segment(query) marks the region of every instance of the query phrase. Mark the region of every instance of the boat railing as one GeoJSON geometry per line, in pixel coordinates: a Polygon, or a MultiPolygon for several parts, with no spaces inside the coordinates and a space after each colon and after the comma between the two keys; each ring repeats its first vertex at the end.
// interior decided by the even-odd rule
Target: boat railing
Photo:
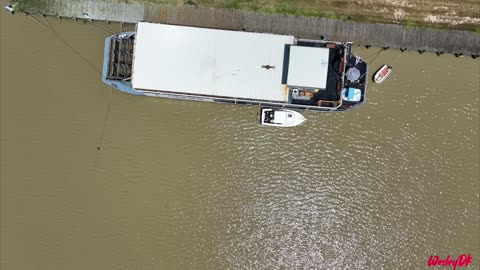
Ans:
{"type": "Polygon", "coordinates": [[[285,108],[286,107],[304,110],[315,109],[321,108],[323,110],[327,110],[329,111],[337,109],[339,107],[309,106],[311,105],[294,104],[286,102],[264,101],[244,99],[223,97],[206,96],[189,94],[182,94],[162,91],[139,89],[136,90],[148,95],[161,96],[175,98],[192,99],[201,100],[218,101],[231,103],[236,104],[246,104],[264,106],[268,106],[285,108]]]}

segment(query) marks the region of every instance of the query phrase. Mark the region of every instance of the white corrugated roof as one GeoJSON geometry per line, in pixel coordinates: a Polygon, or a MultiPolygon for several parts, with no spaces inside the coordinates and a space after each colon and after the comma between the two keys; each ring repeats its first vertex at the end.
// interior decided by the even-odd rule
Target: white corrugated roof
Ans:
{"type": "Polygon", "coordinates": [[[324,89],[326,88],[327,78],[328,73],[329,49],[317,47],[290,46],[290,52],[288,74],[287,84],[293,86],[297,86],[312,87],[324,89]]]}
{"type": "Polygon", "coordinates": [[[254,99],[259,100],[287,101],[288,96],[285,85],[281,85],[285,44],[293,44],[295,38],[291,36],[208,29],[141,22],[137,24],[136,42],[134,56],[132,86],[137,89],[159,90],[185,93],[254,99]],[[261,66],[275,66],[267,70],[261,66]]]}

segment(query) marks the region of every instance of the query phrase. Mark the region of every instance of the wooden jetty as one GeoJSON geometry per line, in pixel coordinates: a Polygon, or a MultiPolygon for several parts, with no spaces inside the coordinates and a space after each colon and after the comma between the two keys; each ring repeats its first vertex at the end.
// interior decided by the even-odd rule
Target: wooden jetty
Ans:
{"type": "Polygon", "coordinates": [[[225,29],[293,35],[298,38],[317,39],[322,36],[328,36],[329,40],[346,41],[351,41],[358,45],[401,49],[402,51],[409,50],[436,52],[438,56],[449,52],[456,56],[469,55],[475,58],[480,56],[480,35],[475,32],[443,29],[409,28],[401,25],[365,23],[309,17],[303,17],[211,8],[188,5],[171,6],[165,5],[152,5],[137,3],[122,3],[110,1],[101,1],[87,0],[83,1],[65,0],[21,0],[17,6],[19,11],[59,17],[81,18],[84,12],[89,13],[89,20],[115,21],[127,23],[135,23],[140,21],[155,22],[225,29]]]}

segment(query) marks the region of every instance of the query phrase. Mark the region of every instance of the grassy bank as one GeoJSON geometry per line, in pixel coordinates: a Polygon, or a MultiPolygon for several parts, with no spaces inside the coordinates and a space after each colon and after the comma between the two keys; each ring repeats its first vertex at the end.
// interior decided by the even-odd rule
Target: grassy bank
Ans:
{"type": "Polygon", "coordinates": [[[377,23],[391,23],[404,25],[408,28],[417,27],[422,27],[463,30],[468,30],[480,33],[480,2],[476,0],[397,0],[381,1],[359,0],[355,1],[345,0],[251,0],[117,0],[115,1],[128,2],[139,1],[152,4],[169,4],[176,5],[183,4],[209,7],[270,13],[275,14],[285,14],[297,16],[315,17],[377,23]]]}
{"type": "MultiPolygon", "coordinates": [[[[368,0],[359,0],[355,1],[345,0],[256,0],[99,0],[97,1],[130,3],[137,2],[153,4],[188,5],[269,13],[274,14],[284,14],[297,16],[314,17],[345,20],[360,22],[401,24],[410,29],[417,27],[446,29],[469,30],[480,34],[480,2],[476,0],[432,0],[428,1],[422,0],[389,0],[381,2],[376,2],[368,0]]],[[[51,0],[13,0],[12,3],[17,3],[16,10],[41,10],[47,8],[52,8],[52,5],[45,5],[51,0]]],[[[61,4],[62,0],[56,2],[61,4]]]]}
{"type": "Polygon", "coordinates": [[[56,6],[52,5],[52,1],[48,0],[10,0],[9,2],[13,5],[14,5],[16,11],[34,11],[43,12],[49,14],[53,14],[57,13],[56,8],[56,6]]]}

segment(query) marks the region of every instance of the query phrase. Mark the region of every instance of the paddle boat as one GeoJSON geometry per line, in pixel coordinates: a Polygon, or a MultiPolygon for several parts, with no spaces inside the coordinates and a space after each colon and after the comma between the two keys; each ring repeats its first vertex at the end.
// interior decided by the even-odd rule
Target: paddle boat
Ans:
{"type": "Polygon", "coordinates": [[[291,127],[299,125],[305,122],[304,116],[298,112],[291,110],[283,109],[265,108],[261,108],[260,113],[260,117],[259,121],[261,125],[271,126],[284,127],[291,127]]]}
{"type": "Polygon", "coordinates": [[[374,82],[378,83],[382,83],[391,73],[392,72],[392,68],[390,66],[384,65],[375,73],[373,80],[374,78],[374,82]]]}

